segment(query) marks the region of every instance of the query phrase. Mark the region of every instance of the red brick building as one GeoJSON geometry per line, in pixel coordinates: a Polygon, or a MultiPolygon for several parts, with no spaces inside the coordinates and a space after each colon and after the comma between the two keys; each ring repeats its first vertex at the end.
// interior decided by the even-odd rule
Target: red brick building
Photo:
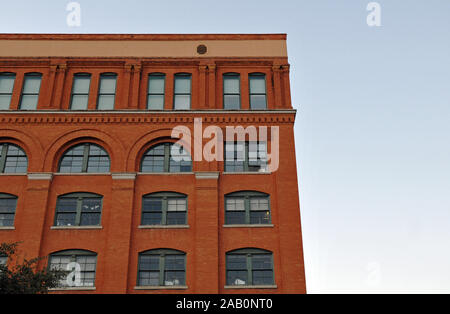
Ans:
{"type": "MultiPolygon", "coordinates": [[[[21,250],[26,257],[49,256],[41,267],[61,267],[72,272],[55,293],[306,293],[293,127],[296,113],[291,104],[288,60],[285,35],[34,35],[0,34],[0,242],[22,241],[21,250]],[[224,131],[227,126],[279,127],[279,168],[268,172],[266,153],[253,155],[249,136],[244,141],[226,142],[223,147],[225,160],[197,160],[190,145],[176,144],[171,131],[178,126],[187,127],[192,146],[196,143],[204,147],[210,139],[197,134],[194,128],[194,119],[201,119],[203,130],[212,125],[224,131]],[[180,161],[172,157],[177,150],[186,157],[180,161]]],[[[269,154],[273,138],[258,142],[269,154]]]]}

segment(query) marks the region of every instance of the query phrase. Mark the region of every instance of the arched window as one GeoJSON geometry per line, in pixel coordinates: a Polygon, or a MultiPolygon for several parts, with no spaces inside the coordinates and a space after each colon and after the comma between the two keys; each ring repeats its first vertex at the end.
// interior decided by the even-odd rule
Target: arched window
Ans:
{"type": "Polygon", "coordinates": [[[16,79],[16,74],[14,73],[0,73],[0,110],[9,110],[14,87],[15,77],[16,79]]]}
{"type": "Polygon", "coordinates": [[[78,73],[74,75],[73,80],[71,97],[71,101],[70,110],[88,110],[89,93],[91,80],[91,74],[87,73],[78,73]]]}
{"type": "Polygon", "coordinates": [[[24,151],[19,147],[13,144],[7,143],[0,143],[0,173],[27,173],[28,166],[28,162],[27,157],[24,151]]]}
{"type": "Polygon", "coordinates": [[[169,192],[162,193],[156,193],[143,196],[142,207],[142,218],[141,225],[144,226],[167,225],[187,225],[187,196],[182,194],[169,192]]]}
{"type": "Polygon", "coordinates": [[[228,286],[269,286],[274,284],[273,257],[272,252],[259,249],[242,249],[226,253],[226,281],[228,286]]]}
{"type": "Polygon", "coordinates": [[[89,143],[84,143],[71,148],[67,151],[66,151],[61,159],[59,166],[59,172],[64,173],[106,173],[110,171],[110,159],[108,153],[104,149],[97,145],[89,143]]]}
{"type": "Polygon", "coordinates": [[[224,109],[233,110],[237,110],[241,108],[240,101],[240,97],[241,93],[240,86],[240,75],[237,73],[225,73],[223,76],[223,97],[224,109]]]}
{"type": "Polygon", "coordinates": [[[41,73],[27,73],[24,77],[23,87],[22,89],[22,93],[19,106],[20,110],[36,110],[38,102],[41,85],[42,75],[41,73]]]}
{"type": "Polygon", "coordinates": [[[65,251],[57,252],[50,255],[49,268],[53,270],[59,270],[68,271],[69,273],[65,278],[60,281],[59,287],[94,287],[95,285],[96,264],[97,260],[97,254],[93,252],[82,250],[67,250],[65,251]]]}
{"type": "Polygon", "coordinates": [[[253,73],[249,75],[249,81],[250,103],[250,108],[256,110],[263,110],[267,109],[267,99],[266,82],[266,78],[265,74],[261,73],[253,73]]]}
{"type": "Polygon", "coordinates": [[[238,192],[229,194],[225,196],[225,225],[266,225],[271,223],[270,197],[266,194],[258,192],[244,191],[246,192],[238,192]]]}
{"type": "Polygon", "coordinates": [[[14,226],[14,221],[17,203],[17,196],[1,193],[0,194],[0,227],[10,227],[14,226]]]}
{"type": "Polygon", "coordinates": [[[175,173],[192,172],[192,163],[190,155],[184,148],[184,147],[174,143],[163,143],[152,147],[144,154],[141,165],[141,172],[154,173],[161,173],[166,172],[175,173]]]}
{"type": "Polygon", "coordinates": [[[86,193],[73,193],[58,197],[56,208],[55,221],[55,226],[100,226],[102,207],[102,196],[96,194],[86,193]]]}
{"type": "Polygon", "coordinates": [[[165,101],[165,74],[161,73],[150,73],[148,79],[148,86],[147,105],[147,109],[152,110],[163,110],[165,101]]]}
{"type": "Polygon", "coordinates": [[[186,254],[183,252],[175,250],[162,249],[160,250],[152,250],[140,253],[139,255],[138,274],[138,286],[152,286],[156,287],[161,286],[184,286],[186,283],[186,254]]]}

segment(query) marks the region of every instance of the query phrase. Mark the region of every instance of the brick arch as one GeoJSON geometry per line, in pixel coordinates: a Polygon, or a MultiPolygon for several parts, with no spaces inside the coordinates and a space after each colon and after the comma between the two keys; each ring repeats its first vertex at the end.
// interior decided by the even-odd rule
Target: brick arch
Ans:
{"type": "Polygon", "coordinates": [[[124,147],[122,143],[102,131],[90,129],[79,130],[71,131],[57,138],[51,145],[46,152],[45,156],[44,169],[49,172],[57,172],[58,164],[62,156],[70,147],[86,142],[92,143],[101,146],[109,155],[111,164],[110,171],[113,172],[121,172],[124,164],[124,147]]]}
{"type": "MultiPolygon", "coordinates": [[[[128,172],[138,172],[140,167],[140,163],[142,158],[144,154],[150,147],[163,142],[171,141],[176,142],[180,140],[178,139],[171,138],[171,134],[173,129],[157,129],[150,132],[137,139],[130,149],[127,158],[127,168],[126,168],[128,172]]],[[[190,154],[194,164],[193,150],[187,145],[183,145],[190,154]]],[[[195,140],[193,136],[192,130],[190,135],[185,132],[181,132],[184,134],[190,136],[191,140],[191,146],[194,145],[195,140]]]]}
{"type": "Polygon", "coordinates": [[[27,156],[28,162],[28,172],[38,172],[42,171],[43,159],[43,147],[39,140],[31,137],[25,133],[21,131],[14,130],[8,129],[0,129],[0,142],[8,142],[16,145],[20,147],[24,151],[27,156]]]}

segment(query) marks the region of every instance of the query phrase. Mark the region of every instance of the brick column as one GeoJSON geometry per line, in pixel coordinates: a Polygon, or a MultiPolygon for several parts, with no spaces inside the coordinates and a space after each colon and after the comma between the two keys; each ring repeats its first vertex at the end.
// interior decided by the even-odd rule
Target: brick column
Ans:
{"type": "Polygon", "coordinates": [[[207,89],[206,76],[207,66],[205,65],[200,65],[199,68],[199,86],[198,90],[199,100],[199,109],[204,109],[207,105],[207,98],[208,100],[207,89]]]}
{"type": "Polygon", "coordinates": [[[43,237],[46,213],[48,208],[49,194],[52,178],[53,177],[51,173],[28,173],[28,181],[24,197],[24,203],[23,210],[25,213],[17,231],[20,238],[24,239],[20,247],[21,251],[26,252],[25,258],[34,258],[40,256],[40,250],[43,237]]]}
{"type": "Polygon", "coordinates": [[[209,109],[216,109],[216,66],[215,64],[212,64],[208,65],[208,95],[206,107],[209,109]]]}
{"type": "Polygon", "coordinates": [[[292,107],[291,95],[290,88],[290,76],[289,78],[290,72],[290,66],[288,65],[283,65],[282,68],[282,78],[284,86],[283,86],[282,90],[284,91],[283,108],[291,109],[292,107]]]}
{"type": "MultiPolygon", "coordinates": [[[[50,105],[52,108],[63,109],[68,109],[63,106],[62,102],[64,89],[64,85],[66,76],[67,65],[65,64],[59,64],[57,69],[56,82],[55,80],[54,95],[52,101],[50,105]]],[[[71,86],[70,89],[72,88],[71,86]]]]}
{"type": "Polygon", "coordinates": [[[129,102],[128,107],[134,109],[139,109],[139,100],[140,88],[141,72],[141,68],[142,70],[141,64],[135,64],[133,65],[132,74],[131,93],[131,97],[129,97],[129,102]]]}
{"type": "Polygon", "coordinates": [[[274,105],[274,109],[283,108],[282,96],[282,92],[281,79],[281,72],[282,70],[280,65],[278,65],[274,64],[272,68],[273,75],[274,89],[274,98],[275,102],[274,105]]]}
{"type": "Polygon", "coordinates": [[[134,203],[134,191],[136,174],[131,174],[122,173],[118,174],[112,174],[112,195],[110,204],[110,208],[104,210],[108,212],[107,225],[107,238],[102,264],[104,269],[103,288],[102,293],[122,294],[127,292],[128,271],[130,252],[130,248],[132,221],[132,214],[134,203]]]}
{"type": "Polygon", "coordinates": [[[52,99],[57,73],[57,67],[59,67],[55,64],[51,64],[53,65],[50,65],[50,68],[47,81],[47,88],[46,88],[44,93],[43,94],[43,98],[41,108],[43,109],[47,109],[52,108],[52,99]]]}
{"type": "Polygon", "coordinates": [[[219,205],[218,184],[219,172],[196,172],[196,187],[195,202],[196,206],[195,237],[195,293],[200,294],[219,294],[219,205]]]}

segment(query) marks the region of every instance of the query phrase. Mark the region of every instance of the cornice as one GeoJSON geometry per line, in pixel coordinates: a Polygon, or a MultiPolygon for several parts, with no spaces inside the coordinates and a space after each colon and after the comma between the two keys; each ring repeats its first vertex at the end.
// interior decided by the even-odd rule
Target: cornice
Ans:
{"type": "Polygon", "coordinates": [[[90,112],[46,111],[30,111],[26,112],[10,111],[6,111],[0,112],[0,122],[2,125],[9,124],[101,124],[137,124],[150,123],[154,124],[183,123],[194,123],[194,118],[202,118],[203,123],[219,124],[223,123],[227,124],[234,123],[250,124],[253,123],[258,124],[262,123],[271,124],[292,124],[295,122],[296,110],[290,110],[249,111],[221,111],[217,110],[201,111],[177,111],[159,112],[137,111],[107,112],[102,112],[94,111],[90,112]]]}

